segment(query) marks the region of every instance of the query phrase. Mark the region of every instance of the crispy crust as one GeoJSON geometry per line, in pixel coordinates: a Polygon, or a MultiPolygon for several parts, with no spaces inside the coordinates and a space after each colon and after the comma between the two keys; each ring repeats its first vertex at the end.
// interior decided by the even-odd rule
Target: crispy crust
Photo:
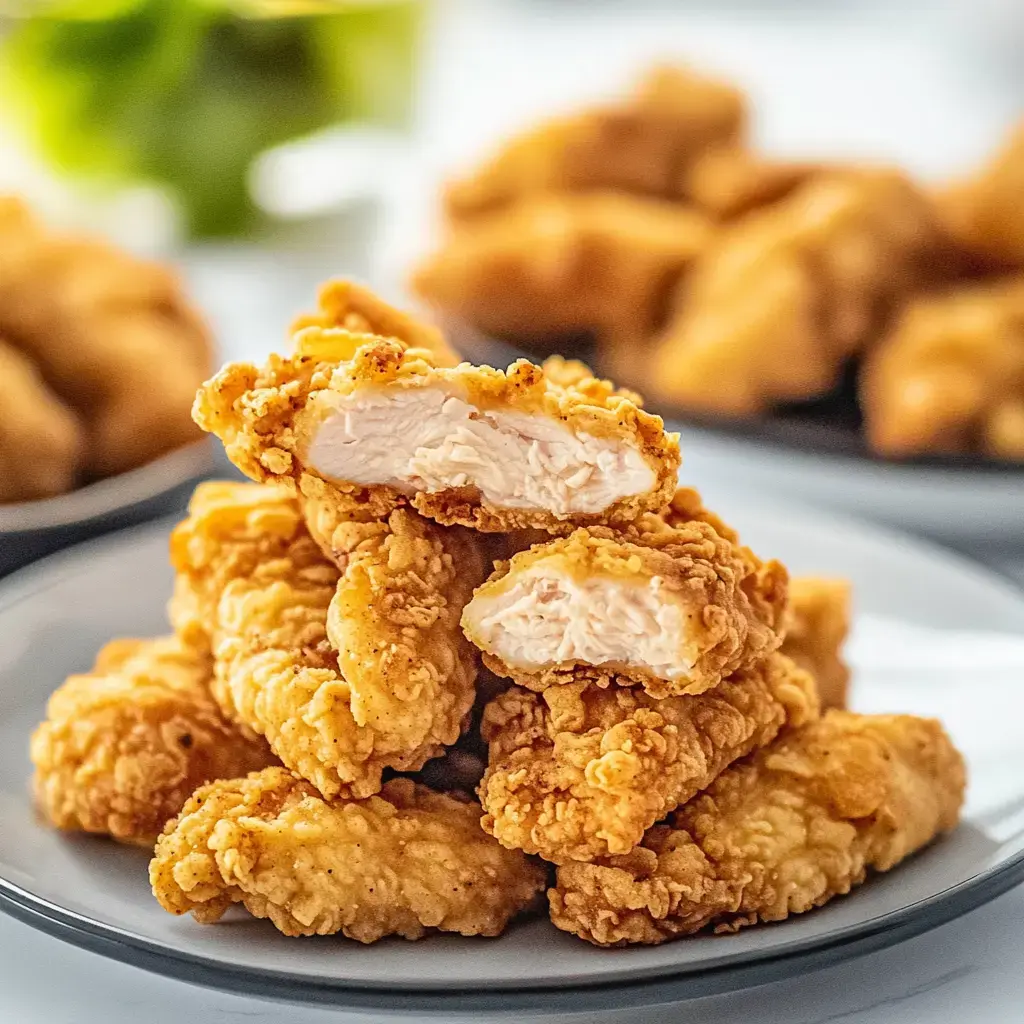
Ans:
{"type": "Polygon", "coordinates": [[[790,580],[789,602],[786,633],[781,651],[814,677],[823,708],[845,708],[850,676],[849,668],[843,659],[842,648],[848,635],[850,620],[851,586],[848,580],[811,577],[795,577],[790,580]]]}
{"type": "Polygon", "coordinates": [[[286,936],[338,934],[366,943],[394,934],[413,940],[434,929],[468,935],[499,935],[513,916],[528,908],[545,885],[546,871],[522,855],[508,851],[478,830],[479,806],[396,778],[377,795],[357,802],[326,802],[313,787],[282,769],[269,769],[243,778],[214,783],[199,790],[160,838],[150,868],[150,881],[159,903],[172,914],[191,913],[201,923],[215,923],[233,903],[241,903],[257,918],[267,918],[286,936]]]}
{"type": "Polygon", "coordinates": [[[533,349],[553,340],[587,332],[610,333],[625,320],[647,335],[657,328],[662,297],[708,245],[715,231],[709,220],[691,208],[674,202],[620,193],[619,192],[545,193],[455,227],[432,255],[418,265],[411,282],[416,293],[447,315],[486,333],[528,341],[533,349]]]}
{"type": "MultiPolygon", "coordinates": [[[[543,691],[548,687],[586,681],[603,688],[613,685],[640,685],[653,697],[703,692],[717,685],[727,676],[753,663],[779,647],[789,574],[778,561],[761,562],[752,552],[719,535],[707,521],[685,520],[674,527],[657,515],[646,515],[622,530],[600,527],[579,530],[517,554],[508,562],[499,562],[479,593],[498,587],[509,574],[522,572],[543,559],[556,557],[581,577],[596,573],[632,579],[660,577],[667,592],[676,594],[689,607],[701,609],[693,624],[696,655],[694,668],[689,676],[675,680],[658,679],[643,670],[622,664],[595,666],[571,662],[532,670],[509,665],[482,647],[485,666],[531,690],[543,691]]],[[[472,629],[464,613],[463,628],[475,642],[472,629]]]]}
{"type": "Polygon", "coordinates": [[[307,496],[322,497],[325,489],[310,479],[327,483],[337,511],[359,517],[386,515],[395,508],[409,504],[428,517],[447,525],[465,525],[488,533],[527,528],[561,529],[564,523],[627,522],[666,503],[674,492],[680,459],[677,434],[666,434],[661,418],[643,411],[609,382],[589,378],[580,386],[560,386],[547,379],[542,368],[521,359],[504,371],[464,364],[454,368],[436,368],[424,350],[407,349],[398,341],[312,328],[300,334],[293,357],[273,356],[262,370],[248,364],[230,364],[199,390],[193,413],[199,425],[221,438],[231,461],[254,480],[288,483],[307,496]],[[602,513],[559,518],[544,510],[501,509],[485,504],[475,488],[457,488],[435,493],[418,492],[409,497],[387,486],[363,486],[325,478],[305,462],[305,453],[319,421],[312,406],[327,392],[346,395],[362,387],[415,387],[446,384],[460,388],[471,403],[486,408],[502,407],[558,419],[573,430],[634,445],[656,473],[656,486],[648,493],[622,498],[602,513]]]}
{"type": "Polygon", "coordinates": [[[861,351],[897,303],[911,290],[933,281],[948,250],[929,201],[900,173],[877,170],[818,176],[795,190],[785,199],[740,219],[724,229],[698,261],[678,292],[676,312],[655,344],[648,365],[648,388],[663,400],[702,414],[733,416],[757,415],[776,403],[813,398],[832,389],[846,359],[861,351]]]}
{"type": "Polygon", "coordinates": [[[556,926],[598,945],[655,944],[712,926],[728,932],[759,921],[776,921],[817,907],[863,882],[869,870],[886,871],[958,823],[965,785],[964,762],[937,721],[903,716],[864,716],[833,710],[818,722],[789,734],[752,757],[729,768],[704,793],[648,832],[642,845],[626,855],[595,864],[572,863],[559,867],[556,887],[549,891],[551,917],[556,926]]]}
{"type": "Polygon", "coordinates": [[[944,294],[920,297],[909,303],[888,335],[882,338],[861,369],[860,392],[867,438],[874,450],[887,457],[904,458],[931,452],[951,453],[977,451],[999,458],[1024,462],[1024,277],[1018,276],[962,287],[944,294]]]}
{"type": "Polygon", "coordinates": [[[778,653],[703,694],[656,700],[637,690],[616,688],[603,690],[583,682],[548,688],[541,696],[515,687],[496,698],[485,710],[481,733],[489,744],[490,764],[479,791],[485,813],[481,826],[506,846],[539,855],[556,864],[628,853],[653,823],[709,785],[732,762],[773,740],[783,727],[804,725],[819,714],[814,679],[778,653]]]}
{"type": "Polygon", "coordinates": [[[685,167],[706,148],[738,135],[745,120],[745,99],[734,87],[699,75],[684,67],[663,66],[652,69],[626,98],[603,106],[553,119],[511,140],[470,178],[449,184],[444,198],[449,219],[463,220],[492,212],[531,195],[552,191],[586,191],[601,188],[671,198],[679,196],[685,167]]]}
{"type": "Polygon", "coordinates": [[[178,628],[192,626],[197,612],[207,614],[215,661],[213,692],[226,714],[266,738],[283,763],[315,784],[327,796],[366,796],[379,791],[383,769],[416,770],[457,739],[474,701],[475,653],[459,631],[459,614],[484,568],[463,534],[445,531],[408,510],[397,510],[385,521],[336,523],[330,537],[332,558],[327,558],[305,528],[297,500],[267,488],[267,508],[261,512],[257,486],[214,484],[198,488],[189,518],[174,531],[171,558],[182,577],[171,613],[178,628]],[[274,544],[264,524],[277,524],[274,544]]]}
{"type": "MultiPolygon", "coordinates": [[[[55,234],[49,231],[18,198],[0,196],[0,333],[35,365],[50,391],[78,420],[85,435],[79,470],[88,477],[108,476],[136,467],[173,448],[200,439],[186,412],[195,390],[211,368],[211,341],[208,329],[186,300],[179,281],[168,267],[141,260],[98,239],[55,234]]],[[[3,384],[15,384],[4,373],[3,384]]]]}
{"type": "Polygon", "coordinates": [[[48,701],[46,720],[33,732],[30,749],[35,771],[33,786],[38,806],[57,828],[109,835],[121,841],[150,847],[168,820],[174,817],[198,785],[265,767],[274,760],[265,742],[244,736],[221,715],[208,689],[212,668],[207,656],[170,637],[153,640],[113,640],[101,650],[90,673],[70,676],[48,701]]]}
{"type": "Polygon", "coordinates": [[[356,334],[369,334],[397,339],[412,348],[422,349],[430,352],[434,363],[439,366],[457,366],[461,360],[451,347],[439,328],[424,322],[386,303],[367,287],[345,279],[335,279],[322,286],[318,295],[318,309],[315,313],[302,315],[293,322],[291,329],[292,336],[310,327],[323,329],[340,328],[356,334]]]}

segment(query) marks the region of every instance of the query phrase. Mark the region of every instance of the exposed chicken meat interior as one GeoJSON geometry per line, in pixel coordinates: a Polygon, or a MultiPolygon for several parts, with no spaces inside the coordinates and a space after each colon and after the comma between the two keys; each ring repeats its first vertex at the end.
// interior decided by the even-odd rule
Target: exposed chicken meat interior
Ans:
{"type": "Polygon", "coordinates": [[[696,658],[691,612],[677,595],[668,592],[660,576],[596,575],[577,580],[559,558],[544,559],[520,573],[506,577],[508,585],[482,588],[463,611],[463,628],[475,644],[512,667],[528,668],[577,663],[599,666],[622,666],[646,671],[658,678],[674,680],[688,675],[693,669],[696,658]]]}
{"type": "Polygon", "coordinates": [[[622,498],[652,490],[657,475],[638,450],[619,440],[577,433],[550,416],[511,409],[479,409],[455,389],[432,386],[419,387],[364,387],[345,395],[326,391],[312,398],[307,412],[315,425],[307,454],[307,463],[323,476],[361,485],[386,485],[402,491],[438,492],[461,487],[478,487],[484,501],[498,508],[545,509],[559,516],[600,513],[622,498]]]}

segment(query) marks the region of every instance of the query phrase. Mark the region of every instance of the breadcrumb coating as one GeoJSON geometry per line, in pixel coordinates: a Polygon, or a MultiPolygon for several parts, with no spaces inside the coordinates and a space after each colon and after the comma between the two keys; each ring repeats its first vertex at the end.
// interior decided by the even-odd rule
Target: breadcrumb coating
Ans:
{"type": "Polygon", "coordinates": [[[687,165],[708,147],[738,134],[746,117],[743,95],[727,84],[704,77],[684,67],[661,66],[648,73],[629,96],[615,103],[550,120],[514,139],[470,177],[450,184],[445,195],[446,212],[453,221],[476,217],[537,193],[605,189],[669,198],[679,196],[680,179],[687,165]]]}
{"type": "Polygon", "coordinates": [[[444,313],[489,334],[521,340],[530,346],[585,332],[614,333],[627,320],[639,332],[648,334],[656,328],[662,298],[712,238],[712,226],[706,217],[680,204],[618,193],[598,192],[581,194],[543,194],[456,226],[414,273],[412,285],[417,294],[444,313]]]}
{"type": "Polygon", "coordinates": [[[772,741],[783,727],[801,726],[818,716],[818,699],[813,679],[784,656],[775,653],[703,694],[655,699],[634,689],[601,689],[585,682],[563,684],[538,694],[513,687],[487,706],[482,725],[483,738],[490,744],[490,764],[479,791],[485,813],[481,826],[505,845],[538,855],[557,864],[628,853],[655,822],[708,786],[729,764],[772,741]]]}
{"type": "Polygon", "coordinates": [[[863,172],[817,176],[783,200],[741,219],[722,232],[695,265],[678,294],[677,311],[656,343],[648,368],[648,386],[658,397],[700,413],[740,416],[759,414],[774,403],[810,399],[831,390],[846,359],[862,348],[898,300],[938,271],[940,237],[931,205],[902,175],[890,171],[863,172]]]}
{"type": "Polygon", "coordinates": [[[760,921],[778,921],[816,907],[862,883],[869,871],[886,871],[957,824],[966,784],[963,760],[937,721],[906,716],[864,716],[836,710],[726,770],[705,792],[648,832],[641,847],[599,864],[570,863],[558,868],[556,887],[549,891],[551,918],[556,926],[600,946],[658,943],[710,927],[726,932],[760,921]]]}
{"type": "Polygon", "coordinates": [[[768,655],[780,645],[789,574],[778,561],[761,562],[750,550],[719,534],[709,522],[683,518],[674,526],[658,515],[648,514],[622,529],[591,527],[517,553],[508,561],[500,562],[463,612],[463,630],[483,651],[483,663],[494,672],[532,690],[587,681],[599,687],[638,685],[653,697],[699,693],[717,686],[724,678],[768,655]],[[679,636],[680,657],[693,663],[689,672],[676,679],[659,678],[644,665],[623,663],[593,664],[578,662],[539,665],[509,664],[495,654],[478,621],[483,602],[502,593],[532,568],[550,560],[553,569],[578,579],[600,576],[627,581],[659,579],[661,592],[687,609],[687,636],[679,636]]]}
{"type": "Polygon", "coordinates": [[[333,502],[339,515],[380,517],[405,504],[442,524],[467,526],[490,533],[529,528],[560,528],[564,522],[630,521],[642,511],[661,507],[672,495],[680,460],[678,435],[666,433],[661,418],[643,411],[609,382],[588,378],[585,387],[559,385],[547,378],[543,368],[521,359],[505,371],[463,364],[454,368],[436,368],[425,351],[406,348],[398,341],[311,328],[299,334],[294,357],[273,356],[263,369],[240,363],[230,364],[199,390],[193,413],[199,425],[223,440],[228,457],[254,480],[289,483],[304,494],[333,502]],[[510,411],[554,420],[575,433],[613,441],[638,452],[656,477],[651,490],[619,498],[601,513],[556,514],[546,509],[492,507],[474,485],[406,493],[386,484],[364,485],[326,477],[308,463],[308,450],[319,426],[336,408],[332,403],[363,388],[405,394],[409,388],[452,388],[478,409],[510,411]],[[311,478],[329,486],[310,483],[311,478]]]}
{"type": "Polygon", "coordinates": [[[195,789],[203,783],[260,769],[275,760],[264,742],[245,737],[223,717],[209,693],[211,666],[208,658],[172,636],[153,640],[122,639],[109,642],[100,652],[90,673],[70,676],[49,698],[46,720],[34,730],[29,748],[35,769],[33,785],[38,807],[60,829],[106,834],[121,841],[151,846],[167,821],[175,816],[195,789]]]}
{"type": "Polygon", "coordinates": [[[168,268],[144,261],[94,238],[53,235],[16,198],[0,196],[0,333],[35,364],[50,390],[78,416],[86,435],[80,470],[84,476],[107,476],[131,469],[166,451],[200,438],[187,414],[194,392],[211,368],[211,341],[206,327],[185,300],[179,281],[168,268]]]}
{"type": "Polygon", "coordinates": [[[397,339],[411,348],[423,349],[431,354],[432,362],[438,366],[457,366],[461,360],[451,347],[440,329],[386,303],[368,288],[346,279],[334,279],[321,286],[318,297],[318,311],[301,316],[292,323],[291,334],[295,335],[309,327],[324,329],[341,328],[354,334],[369,334],[397,339]]]}
{"type": "Polygon", "coordinates": [[[1012,461],[1024,461],[1024,278],[1017,277],[960,289],[943,295],[920,297],[909,304],[891,331],[869,356],[861,372],[861,399],[868,442],[881,455],[903,458],[928,454],[976,452],[1012,461]]]}
{"type": "Polygon", "coordinates": [[[781,651],[815,679],[823,709],[846,707],[850,671],[841,653],[848,634],[850,621],[851,587],[848,580],[811,577],[792,577],[790,581],[787,625],[781,651]]]}
{"type": "Polygon", "coordinates": [[[297,500],[273,488],[217,483],[198,487],[187,518],[172,536],[172,560],[183,581],[172,604],[172,621],[194,622],[192,609],[207,605],[209,580],[215,601],[210,623],[215,665],[213,693],[226,713],[265,739],[284,764],[317,786],[325,796],[367,796],[380,790],[383,769],[415,770],[456,740],[473,704],[476,662],[473,650],[459,632],[459,615],[483,569],[467,560],[465,535],[444,530],[407,510],[397,510],[385,521],[338,523],[331,537],[334,559],[329,561],[307,532],[297,500]],[[277,549],[267,549],[266,522],[276,523],[277,549]],[[262,552],[262,559],[252,568],[253,549],[262,552]]]}
{"type": "Polygon", "coordinates": [[[530,907],[547,882],[545,869],[517,852],[507,851],[478,828],[479,807],[400,778],[389,782],[379,794],[360,801],[326,801],[313,787],[282,769],[270,768],[241,779],[216,782],[199,790],[159,839],[149,873],[154,893],[163,908],[176,915],[191,913],[200,923],[215,923],[233,903],[242,903],[253,916],[267,919],[288,936],[341,934],[367,944],[391,934],[417,940],[429,930],[492,936],[500,934],[512,918],[530,907]]]}
{"type": "Polygon", "coordinates": [[[4,397],[0,405],[0,503],[44,498],[71,490],[75,486],[85,447],[84,430],[76,415],[46,386],[33,362],[0,337],[0,376],[4,397]]]}

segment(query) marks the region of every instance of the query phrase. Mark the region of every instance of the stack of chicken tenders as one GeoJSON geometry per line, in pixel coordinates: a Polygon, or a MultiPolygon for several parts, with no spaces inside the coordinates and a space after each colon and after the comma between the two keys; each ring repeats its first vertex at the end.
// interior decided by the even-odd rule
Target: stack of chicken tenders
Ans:
{"type": "Polygon", "coordinates": [[[170,542],[176,576],[169,637],[108,643],[89,673],[71,677],[53,696],[31,743],[37,801],[54,825],[155,847],[149,874],[162,907],[212,923],[236,903],[290,935],[341,934],[365,942],[438,930],[496,936],[546,890],[552,923],[599,946],[660,942],[708,928],[724,931],[809,910],[897,863],[957,824],[964,791],[964,763],[938,722],[904,715],[867,716],[844,711],[847,672],[841,656],[850,596],[842,580],[790,580],[781,563],[759,559],[690,489],[677,490],[679,441],[639,400],[570,361],[518,362],[504,371],[460,363],[439,333],[346,281],[324,288],[319,311],[296,324],[291,355],[272,356],[265,366],[231,363],[199,390],[193,415],[253,482],[201,484],[170,542]]]}

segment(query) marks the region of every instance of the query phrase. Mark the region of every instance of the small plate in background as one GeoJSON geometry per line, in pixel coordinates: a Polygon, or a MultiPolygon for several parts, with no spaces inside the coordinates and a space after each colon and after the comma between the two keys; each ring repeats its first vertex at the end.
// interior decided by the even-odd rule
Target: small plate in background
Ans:
{"type": "Polygon", "coordinates": [[[68,493],[41,500],[0,505],[0,576],[34,560],[75,543],[183,508],[196,482],[220,469],[217,449],[209,438],[194,443],[167,453],[138,468],[82,487],[68,493]]]}

